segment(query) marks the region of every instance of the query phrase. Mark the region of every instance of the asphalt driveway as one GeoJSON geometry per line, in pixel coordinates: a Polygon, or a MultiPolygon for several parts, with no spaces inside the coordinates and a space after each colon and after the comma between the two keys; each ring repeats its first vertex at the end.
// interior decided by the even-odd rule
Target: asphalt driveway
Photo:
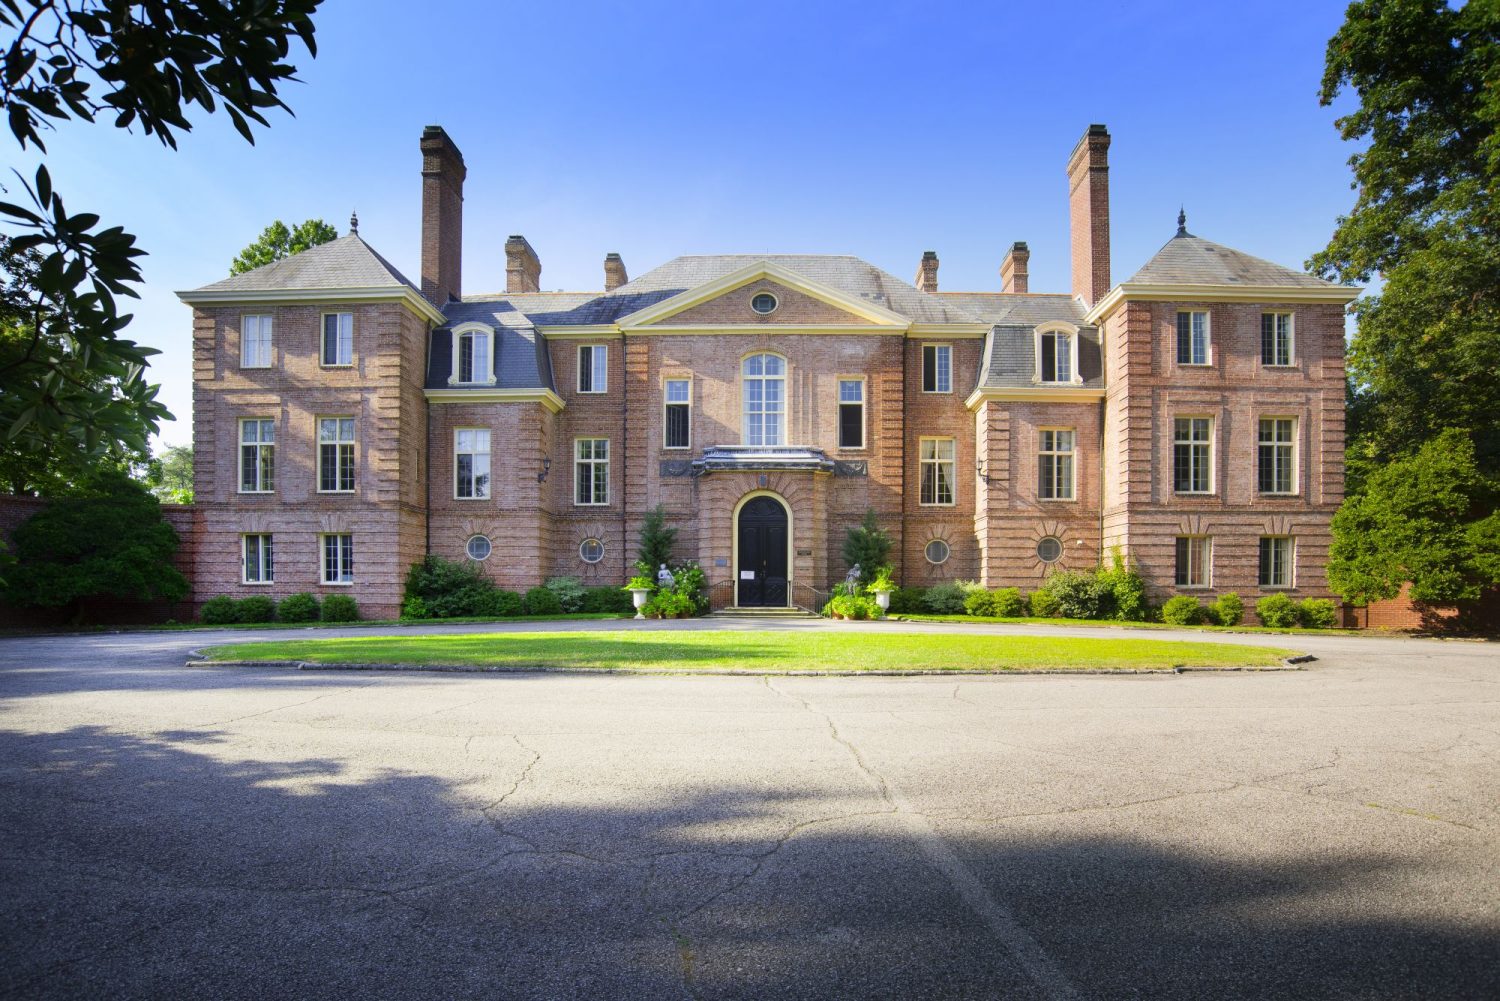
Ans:
{"type": "MultiPolygon", "coordinates": [[[[1496,645],[1395,639],[1225,636],[1226,640],[1305,648],[1321,658],[1306,672],[1166,676],[839,678],[354,674],[183,667],[189,649],[223,637],[198,632],[0,639],[0,997],[974,998],[1495,998],[1500,992],[1500,658],[1496,645]]],[[[954,628],[803,622],[782,628],[954,628]]]]}

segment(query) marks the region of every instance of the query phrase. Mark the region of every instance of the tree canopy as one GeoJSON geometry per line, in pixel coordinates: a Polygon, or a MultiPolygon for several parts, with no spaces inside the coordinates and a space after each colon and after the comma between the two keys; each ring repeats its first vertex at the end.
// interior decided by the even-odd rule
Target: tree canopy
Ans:
{"type": "Polygon", "coordinates": [[[336,239],[338,234],[335,228],[321,219],[309,219],[289,229],[279,218],[265,229],[256,240],[243,249],[235,258],[230,267],[230,275],[236,275],[285,258],[313,247],[336,239]]]}
{"type": "Polygon", "coordinates": [[[193,474],[194,453],[191,445],[169,446],[145,463],[143,481],[154,496],[162,503],[181,504],[192,504],[194,499],[193,474]]]}

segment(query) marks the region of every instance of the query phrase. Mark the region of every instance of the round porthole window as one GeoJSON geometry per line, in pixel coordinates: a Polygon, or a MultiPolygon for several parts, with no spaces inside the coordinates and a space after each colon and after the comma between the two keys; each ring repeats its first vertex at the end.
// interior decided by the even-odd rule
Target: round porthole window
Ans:
{"type": "Polygon", "coordinates": [[[590,564],[596,564],[604,558],[605,548],[601,540],[594,538],[588,538],[581,543],[579,549],[580,556],[583,561],[590,564]]]}
{"type": "Polygon", "coordinates": [[[1056,537],[1048,536],[1038,541],[1036,550],[1038,558],[1045,563],[1053,563],[1060,559],[1063,553],[1063,543],[1056,537]]]}
{"type": "Polygon", "coordinates": [[[925,548],[926,559],[933,564],[941,564],[947,561],[951,552],[949,545],[944,540],[936,539],[929,542],[925,548]]]}
{"type": "Polygon", "coordinates": [[[778,305],[778,299],[772,294],[763,292],[755,295],[751,301],[751,307],[756,313],[764,315],[769,314],[775,310],[778,305]]]}
{"type": "Polygon", "coordinates": [[[467,555],[475,561],[483,561],[491,554],[492,548],[491,541],[484,535],[475,535],[468,539],[466,547],[467,555]]]}

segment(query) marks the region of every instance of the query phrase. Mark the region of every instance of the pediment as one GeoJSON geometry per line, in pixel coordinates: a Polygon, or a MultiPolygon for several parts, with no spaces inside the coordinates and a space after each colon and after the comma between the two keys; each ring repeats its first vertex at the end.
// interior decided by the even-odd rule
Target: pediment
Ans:
{"type": "Polygon", "coordinates": [[[878,305],[812,280],[770,262],[760,262],[683,292],[618,320],[620,327],[692,327],[776,325],[827,326],[886,326],[902,330],[909,325],[909,319],[878,305]],[[750,304],[764,292],[776,297],[776,306],[770,313],[758,313],[750,304]]]}

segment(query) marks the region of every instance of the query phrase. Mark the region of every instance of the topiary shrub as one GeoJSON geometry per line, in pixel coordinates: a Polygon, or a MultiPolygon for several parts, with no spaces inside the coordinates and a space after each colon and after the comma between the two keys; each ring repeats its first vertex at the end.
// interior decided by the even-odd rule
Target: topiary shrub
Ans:
{"type": "Polygon", "coordinates": [[[1259,599],[1256,604],[1256,613],[1262,625],[1273,628],[1291,628],[1297,624],[1298,618],[1296,605],[1287,594],[1277,592],[1259,599]]]}
{"type": "Polygon", "coordinates": [[[1338,607],[1332,600],[1320,598],[1306,598],[1297,607],[1297,621],[1301,626],[1309,628],[1332,628],[1337,624],[1338,607]]]}
{"type": "Polygon", "coordinates": [[[1199,624],[1202,620],[1204,612],[1197,597],[1186,595],[1177,595],[1167,600],[1161,608],[1162,621],[1176,625],[1190,625],[1199,624]]]}
{"type": "Polygon", "coordinates": [[[277,620],[287,623],[303,623],[317,621],[320,614],[320,603],[314,594],[303,592],[290,595],[281,600],[277,608],[277,620]]]}
{"type": "Polygon", "coordinates": [[[560,600],[555,592],[544,586],[532,587],[523,597],[523,606],[524,614],[532,616],[551,615],[557,615],[562,613],[562,606],[560,600]]]}
{"type": "Polygon", "coordinates": [[[986,617],[995,616],[993,597],[990,592],[982,590],[969,593],[964,600],[964,610],[968,615],[986,617]]]}
{"type": "Polygon", "coordinates": [[[328,596],[323,600],[321,610],[321,622],[342,622],[359,621],[360,615],[356,601],[352,596],[341,594],[333,594],[328,596]]]}
{"type": "Polygon", "coordinates": [[[1026,602],[1018,588],[1012,587],[995,589],[990,595],[992,611],[992,615],[1009,618],[1022,617],[1027,614],[1026,602]]]}
{"type": "Polygon", "coordinates": [[[926,611],[926,589],[918,587],[898,587],[891,595],[889,611],[894,614],[919,614],[926,611]]]}
{"type": "Polygon", "coordinates": [[[964,604],[966,597],[965,591],[959,582],[950,581],[938,584],[928,588],[924,598],[924,603],[927,611],[933,614],[963,614],[965,610],[964,604]]]}
{"type": "Polygon", "coordinates": [[[415,596],[405,598],[400,613],[400,618],[404,620],[421,620],[434,617],[427,604],[422,598],[415,596]]]}
{"type": "Polygon", "coordinates": [[[563,613],[573,613],[581,611],[585,597],[585,590],[578,578],[570,576],[562,576],[549,579],[544,585],[557,595],[563,613]]]}
{"type": "Polygon", "coordinates": [[[1209,605],[1207,611],[1210,620],[1222,626],[1232,626],[1237,625],[1242,621],[1244,608],[1243,602],[1237,593],[1229,592],[1222,595],[1209,605]]]}
{"type": "Polygon", "coordinates": [[[199,612],[200,621],[205,624],[216,625],[231,624],[238,621],[238,613],[237,604],[234,599],[226,595],[221,595],[213,598],[204,603],[199,612]]]}
{"type": "Polygon", "coordinates": [[[237,602],[236,612],[237,620],[242,623],[268,623],[274,621],[276,610],[275,602],[270,597],[263,595],[252,595],[237,602]]]}
{"type": "Polygon", "coordinates": [[[1055,595],[1043,588],[1032,593],[1028,599],[1029,612],[1032,617],[1043,618],[1054,618],[1059,616],[1060,610],[1060,604],[1055,595]]]}
{"type": "Polygon", "coordinates": [[[1065,618],[1094,619],[1102,617],[1105,591],[1095,574],[1071,571],[1059,571],[1049,576],[1042,590],[1052,595],[1057,601],[1057,614],[1065,618]]]}

